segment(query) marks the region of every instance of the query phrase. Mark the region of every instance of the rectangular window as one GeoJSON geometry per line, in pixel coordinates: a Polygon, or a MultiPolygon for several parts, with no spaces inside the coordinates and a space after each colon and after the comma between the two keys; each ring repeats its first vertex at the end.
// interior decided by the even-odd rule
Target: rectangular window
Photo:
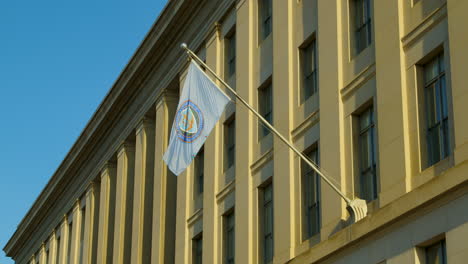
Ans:
{"type": "MultiPolygon", "coordinates": [[[[305,219],[304,224],[305,231],[304,234],[305,238],[309,238],[319,233],[320,231],[320,218],[319,195],[319,177],[313,168],[305,162],[303,160],[301,166],[303,186],[304,215],[305,219]]],[[[318,164],[318,153],[317,148],[315,148],[305,153],[306,157],[316,164],[318,164]]]]}
{"type": "Polygon", "coordinates": [[[272,183],[270,183],[263,188],[263,193],[262,216],[263,220],[262,224],[263,232],[262,242],[263,256],[263,263],[271,263],[273,259],[274,246],[273,227],[274,229],[273,220],[273,192],[272,183]]]}
{"type": "Polygon", "coordinates": [[[367,201],[371,201],[377,198],[376,162],[375,125],[373,108],[371,105],[359,115],[359,136],[358,141],[359,149],[358,147],[360,177],[359,182],[359,197],[367,201]]]}
{"type": "Polygon", "coordinates": [[[236,37],[235,30],[227,35],[225,40],[226,58],[226,75],[227,79],[235,75],[236,71],[236,37]]]}
{"type": "Polygon", "coordinates": [[[233,117],[232,119],[228,121],[225,125],[225,171],[235,165],[235,120],[233,117]]]}
{"type": "Polygon", "coordinates": [[[437,56],[431,61],[424,66],[424,91],[426,107],[427,126],[426,128],[427,144],[428,166],[430,166],[450,155],[449,129],[447,97],[445,74],[444,59],[443,53],[437,56]]]}
{"type": "Polygon", "coordinates": [[[260,20],[259,18],[261,40],[265,39],[271,34],[272,30],[272,0],[259,0],[259,14],[260,20]]]}
{"type": "MultiPolygon", "coordinates": [[[[273,101],[272,86],[271,81],[270,83],[259,89],[259,105],[260,115],[267,121],[271,124],[273,124],[273,101]]],[[[259,130],[259,138],[262,138],[270,133],[270,130],[259,121],[260,125],[259,130]]]]}
{"type": "Polygon", "coordinates": [[[447,264],[446,247],[445,240],[442,240],[428,247],[427,246],[425,250],[426,260],[426,264],[447,264]]]}
{"type": "Polygon", "coordinates": [[[231,212],[224,217],[225,225],[225,263],[228,264],[234,264],[235,256],[235,223],[234,212],[231,212]]]}
{"type": "Polygon", "coordinates": [[[68,246],[67,255],[67,263],[69,264],[71,263],[71,259],[72,241],[73,229],[73,224],[71,221],[68,226],[68,241],[67,248],[68,246]]]}
{"type": "Polygon", "coordinates": [[[317,83],[317,73],[316,68],[317,70],[316,59],[316,44],[315,40],[306,46],[300,49],[301,54],[302,68],[302,101],[305,101],[317,92],[318,88],[317,83]]]}
{"type": "Polygon", "coordinates": [[[354,25],[353,30],[354,28],[355,48],[356,54],[358,54],[371,44],[372,40],[371,15],[371,5],[370,0],[352,0],[352,9],[354,16],[354,25]]]}
{"type": "Polygon", "coordinates": [[[202,264],[203,248],[203,240],[202,235],[200,235],[198,236],[192,240],[193,246],[192,250],[193,260],[193,264],[202,264]]]}
{"type": "Polygon", "coordinates": [[[85,208],[82,208],[81,211],[81,218],[80,237],[79,256],[79,262],[80,264],[84,262],[83,254],[84,244],[85,225],[85,220],[86,214],[85,208]]]}
{"type": "Polygon", "coordinates": [[[204,147],[201,147],[201,148],[195,158],[195,163],[194,167],[195,171],[195,193],[198,194],[202,194],[204,190],[204,147]]]}
{"type": "Polygon", "coordinates": [[[60,258],[60,246],[61,238],[62,237],[58,236],[56,238],[56,246],[55,259],[56,263],[59,263],[60,261],[59,256],[60,258]]]}

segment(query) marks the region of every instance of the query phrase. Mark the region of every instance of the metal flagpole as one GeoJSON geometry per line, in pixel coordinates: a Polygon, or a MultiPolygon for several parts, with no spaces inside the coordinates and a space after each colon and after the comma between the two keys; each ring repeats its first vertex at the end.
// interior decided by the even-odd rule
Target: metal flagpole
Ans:
{"type": "Polygon", "coordinates": [[[194,53],[189,49],[185,43],[182,43],[181,46],[187,53],[190,57],[194,59],[203,66],[217,79],[232,93],[234,94],[236,98],[244,104],[249,110],[253,112],[260,121],[295,153],[305,162],[316,171],[317,174],[336,192],[345,200],[347,204],[351,209],[354,214],[355,221],[356,221],[364,217],[367,213],[367,206],[364,200],[358,199],[351,200],[339,189],[322,173],[320,169],[303,154],[294,146],[266,120],[251,106],[233,89],[221,78],[212,70],[194,53]],[[364,204],[365,208],[362,208],[364,204]]]}

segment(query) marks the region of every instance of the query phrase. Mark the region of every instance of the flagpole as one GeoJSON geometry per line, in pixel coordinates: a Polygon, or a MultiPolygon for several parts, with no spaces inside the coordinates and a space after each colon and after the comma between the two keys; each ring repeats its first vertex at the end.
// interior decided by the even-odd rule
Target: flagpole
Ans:
{"type": "Polygon", "coordinates": [[[351,209],[354,214],[355,221],[356,221],[364,217],[367,213],[367,206],[365,202],[363,203],[361,199],[356,199],[352,200],[347,197],[340,189],[336,187],[320,169],[303,154],[265,119],[246,101],[232,88],[221,78],[212,70],[194,53],[189,49],[185,43],[182,43],[181,46],[187,53],[190,57],[194,59],[203,66],[218,80],[241,102],[251,111],[252,111],[261,122],[282,141],[317,173],[329,186],[345,200],[347,204],[351,209]],[[364,203],[365,208],[362,208],[364,203]],[[361,207],[356,209],[356,206],[361,207]]]}

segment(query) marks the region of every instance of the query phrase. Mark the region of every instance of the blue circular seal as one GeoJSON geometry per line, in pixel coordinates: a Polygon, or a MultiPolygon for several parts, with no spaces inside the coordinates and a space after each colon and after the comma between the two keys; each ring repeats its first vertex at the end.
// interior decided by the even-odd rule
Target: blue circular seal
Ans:
{"type": "Polygon", "coordinates": [[[200,135],[204,127],[204,120],[203,115],[199,107],[191,101],[187,99],[180,107],[177,112],[176,117],[175,123],[177,135],[180,141],[187,143],[190,143],[197,139],[200,135]]]}

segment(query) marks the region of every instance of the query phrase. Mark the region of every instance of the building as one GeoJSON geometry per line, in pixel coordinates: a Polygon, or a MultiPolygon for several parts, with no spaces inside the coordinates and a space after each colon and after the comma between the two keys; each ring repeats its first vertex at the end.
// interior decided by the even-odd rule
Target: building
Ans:
{"type": "Polygon", "coordinates": [[[468,39],[468,0],[207,0],[201,1],[171,0],[66,157],[22,221],[3,250],[18,263],[195,263],[465,263],[468,258],[468,131],[468,75],[466,70],[468,39]],[[169,173],[162,160],[187,65],[187,57],[178,45],[186,43],[296,146],[319,164],[347,196],[366,199],[368,215],[357,222],[351,221],[343,200],[279,140],[257,123],[256,118],[240,104],[230,106],[187,171],[177,177],[169,173]]]}

